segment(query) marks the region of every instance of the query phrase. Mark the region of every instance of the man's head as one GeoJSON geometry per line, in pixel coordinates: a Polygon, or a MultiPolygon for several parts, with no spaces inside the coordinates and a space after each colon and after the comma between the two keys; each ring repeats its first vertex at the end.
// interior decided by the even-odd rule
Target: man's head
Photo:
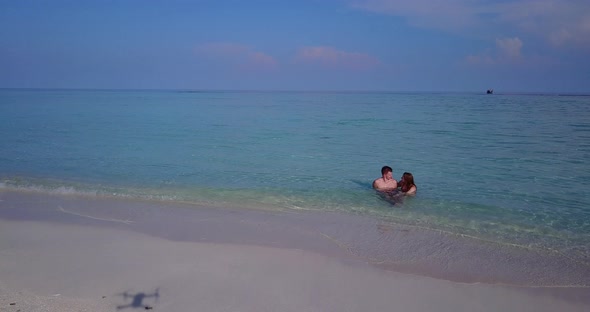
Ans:
{"type": "Polygon", "coordinates": [[[393,178],[392,175],[392,168],[388,166],[383,166],[381,170],[382,175],[383,179],[388,180],[393,178]]]}

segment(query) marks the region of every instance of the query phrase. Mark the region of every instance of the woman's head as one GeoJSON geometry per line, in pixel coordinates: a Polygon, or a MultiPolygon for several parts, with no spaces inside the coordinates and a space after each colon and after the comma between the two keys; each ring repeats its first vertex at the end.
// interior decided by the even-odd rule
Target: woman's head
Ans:
{"type": "Polygon", "coordinates": [[[404,172],[402,178],[401,177],[401,182],[409,187],[415,185],[413,176],[412,174],[408,172],[404,172]]]}
{"type": "Polygon", "coordinates": [[[408,172],[404,172],[401,179],[400,183],[402,192],[412,192],[412,196],[415,193],[417,187],[414,182],[414,179],[412,174],[408,172]],[[414,188],[413,190],[411,189],[414,188]]]}

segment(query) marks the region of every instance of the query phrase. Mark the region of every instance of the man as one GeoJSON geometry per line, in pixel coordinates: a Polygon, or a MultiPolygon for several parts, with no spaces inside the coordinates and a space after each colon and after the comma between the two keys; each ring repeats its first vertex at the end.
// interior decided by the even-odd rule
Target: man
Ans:
{"type": "Polygon", "coordinates": [[[385,166],[381,168],[382,177],[377,179],[373,182],[373,188],[378,191],[383,192],[394,191],[398,188],[397,181],[393,178],[392,169],[392,168],[388,166],[385,166]]]}

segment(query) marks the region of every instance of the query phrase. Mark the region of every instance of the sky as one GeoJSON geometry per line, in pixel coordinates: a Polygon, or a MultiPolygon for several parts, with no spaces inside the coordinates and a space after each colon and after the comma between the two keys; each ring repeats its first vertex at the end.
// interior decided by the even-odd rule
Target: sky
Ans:
{"type": "Polygon", "coordinates": [[[0,0],[0,88],[134,89],[213,90],[255,90],[441,92],[482,92],[493,87],[495,92],[590,93],[590,0],[241,0],[161,0],[96,0],[0,0]]]}

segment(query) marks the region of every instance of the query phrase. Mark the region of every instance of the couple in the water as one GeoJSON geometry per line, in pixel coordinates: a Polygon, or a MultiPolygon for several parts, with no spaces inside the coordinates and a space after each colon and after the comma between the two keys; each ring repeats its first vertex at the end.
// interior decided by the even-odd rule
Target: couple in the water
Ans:
{"type": "Polygon", "coordinates": [[[399,192],[404,195],[415,195],[417,190],[417,186],[414,182],[413,174],[405,171],[398,184],[398,182],[393,178],[392,168],[388,166],[385,166],[381,168],[382,177],[377,179],[373,183],[373,188],[378,191],[390,195],[399,195],[399,192]]]}

